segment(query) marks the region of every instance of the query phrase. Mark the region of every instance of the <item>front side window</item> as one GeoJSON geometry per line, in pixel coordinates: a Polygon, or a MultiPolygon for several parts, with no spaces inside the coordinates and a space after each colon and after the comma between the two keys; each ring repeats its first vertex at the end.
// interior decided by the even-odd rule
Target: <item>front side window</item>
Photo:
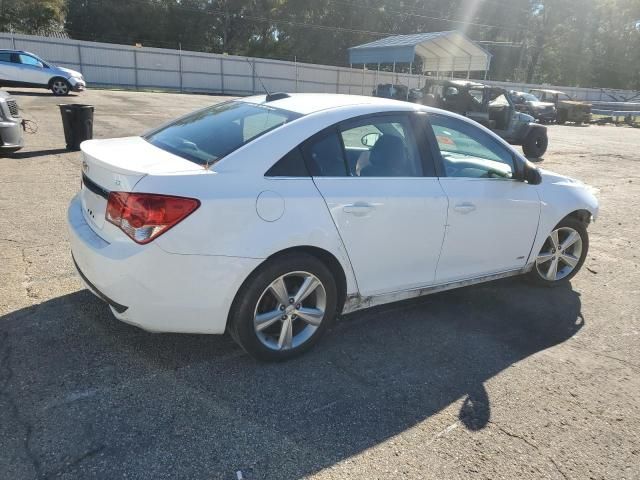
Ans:
{"type": "Polygon", "coordinates": [[[440,115],[433,115],[429,117],[443,161],[446,177],[489,178],[502,178],[511,179],[515,170],[513,156],[510,151],[485,132],[469,123],[453,118],[440,115]]]}
{"type": "Polygon", "coordinates": [[[21,54],[19,54],[19,59],[21,64],[26,65],[41,67],[43,66],[42,62],[41,62],[37,59],[29,55],[21,54]]]}
{"type": "Polygon", "coordinates": [[[274,108],[267,105],[252,104],[239,101],[231,101],[203,109],[181,118],[144,136],[145,140],[157,147],[186,159],[202,165],[211,165],[245,144],[270,131],[301,116],[296,113],[274,108]]]}

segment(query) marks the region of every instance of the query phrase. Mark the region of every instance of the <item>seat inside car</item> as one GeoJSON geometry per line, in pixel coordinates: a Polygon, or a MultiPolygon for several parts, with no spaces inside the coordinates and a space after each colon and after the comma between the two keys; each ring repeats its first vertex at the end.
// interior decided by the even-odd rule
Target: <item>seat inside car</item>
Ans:
{"type": "Polygon", "coordinates": [[[369,164],[360,169],[360,176],[379,177],[408,176],[412,175],[408,167],[408,157],[404,142],[400,137],[387,134],[381,136],[376,142],[369,154],[369,164]]]}

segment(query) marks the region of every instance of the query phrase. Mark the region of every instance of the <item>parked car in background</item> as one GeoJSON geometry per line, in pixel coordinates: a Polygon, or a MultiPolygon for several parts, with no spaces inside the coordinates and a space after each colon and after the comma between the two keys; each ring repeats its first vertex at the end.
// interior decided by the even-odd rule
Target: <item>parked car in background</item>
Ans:
{"type": "Polygon", "coordinates": [[[9,153],[14,152],[20,149],[24,146],[23,139],[23,131],[22,120],[17,101],[8,93],[4,91],[0,91],[0,156],[9,153]]]}
{"type": "Polygon", "coordinates": [[[372,96],[376,97],[393,99],[397,100],[408,101],[416,103],[422,98],[422,91],[419,89],[409,89],[407,86],[399,84],[378,84],[372,92],[372,96]]]}
{"type": "Polygon", "coordinates": [[[82,73],[66,68],[57,66],[40,58],[34,54],[19,50],[10,50],[2,49],[0,53],[0,86],[11,87],[46,88],[51,90],[54,95],[59,96],[67,95],[72,91],[82,91],[87,87],[82,73]]]}
{"type": "Polygon", "coordinates": [[[564,92],[554,90],[542,89],[531,89],[530,93],[534,95],[543,102],[549,102],[554,104],[556,108],[556,121],[559,125],[568,122],[573,122],[578,124],[591,122],[591,111],[592,105],[587,102],[575,101],[569,95],[564,92]]]}
{"type": "Polygon", "coordinates": [[[523,112],[529,114],[542,123],[551,122],[555,121],[556,117],[556,108],[554,103],[550,102],[544,102],[540,100],[534,95],[530,93],[511,90],[509,93],[517,111],[523,112]]]}
{"type": "Polygon", "coordinates": [[[546,152],[548,145],[547,127],[535,123],[533,117],[517,110],[507,90],[503,88],[466,80],[446,80],[430,79],[424,85],[422,103],[426,105],[445,109],[468,117],[490,129],[508,142],[515,145],[521,145],[526,156],[532,158],[540,158],[546,152]]]}
{"type": "Polygon", "coordinates": [[[326,94],[275,94],[249,97],[210,106],[162,126],[141,137],[86,141],[82,145],[82,187],[67,209],[71,251],[81,278],[92,292],[109,304],[116,318],[151,331],[221,334],[227,331],[249,354],[264,360],[282,360],[301,353],[313,346],[332,324],[337,314],[512,275],[526,274],[540,284],[551,286],[565,283],[580,270],[588,251],[587,225],[598,213],[598,203],[589,187],[575,180],[537,168],[497,135],[461,115],[410,103],[369,97],[326,94]]]}

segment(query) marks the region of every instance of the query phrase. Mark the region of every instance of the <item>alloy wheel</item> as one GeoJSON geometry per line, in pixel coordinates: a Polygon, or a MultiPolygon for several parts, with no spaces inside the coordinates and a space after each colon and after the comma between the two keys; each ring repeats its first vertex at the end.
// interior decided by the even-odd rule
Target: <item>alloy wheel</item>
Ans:
{"type": "Polygon", "coordinates": [[[578,231],[570,227],[560,227],[551,232],[536,259],[536,268],[539,275],[544,279],[548,281],[555,281],[560,280],[570,275],[579,263],[582,253],[583,244],[582,239],[578,231]]]}
{"type": "Polygon", "coordinates": [[[259,299],[254,312],[254,330],[261,343],[269,349],[277,351],[294,349],[309,340],[321,324],[325,316],[327,297],[325,288],[320,280],[313,274],[302,271],[298,271],[285,274],[276,279],[264,290],[259,299]]]}
{"type": "Polygon", "coordinates": [[[68,92],[69,88],[67,83],[63,80],[57,80],[52,83],[52,90],[55,95],[66,95],[68,92]]]}

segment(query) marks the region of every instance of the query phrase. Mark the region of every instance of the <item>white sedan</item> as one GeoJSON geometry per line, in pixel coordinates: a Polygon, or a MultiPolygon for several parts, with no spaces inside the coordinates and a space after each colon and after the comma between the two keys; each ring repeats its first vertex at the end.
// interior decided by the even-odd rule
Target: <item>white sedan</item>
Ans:
{"type": "Polygon", "coordinates": [[[82,145],[82,189],[70,203],[68,218],[74,262],[87,288],[108,303],[116,318],[150,331],[221,334],[227,331],[252,356],[266,360],[279,360],[299,354],[315,344],[340,313],[512,275],[527,274],[537,283],[553,285],[568,281],[581,268],[588,250],[587,226],[599,210],[591,188],[575,180],[538,169],[492,132],[464,117],[419,105],[371,97],[321,94],[272,94],[235,100],[208,107],[169,123],[141,137],[86,141],[82,145]]]}

